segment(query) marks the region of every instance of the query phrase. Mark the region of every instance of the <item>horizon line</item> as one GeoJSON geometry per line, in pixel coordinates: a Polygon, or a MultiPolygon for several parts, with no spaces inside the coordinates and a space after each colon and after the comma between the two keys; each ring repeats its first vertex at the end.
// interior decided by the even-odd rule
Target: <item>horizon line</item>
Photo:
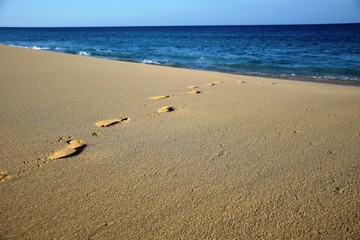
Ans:
{"type": "Polygon", "coordinates": [[[239,26],[294,26],[315,25],[341,25],[360,24],[360,22],[349,22],[345,23],[303,23],[281,24],[228,24],[200,25],[147,25],[131,25],[115,26],[117,25],[109,26],[42,26],[0,26],[0,28],[126,28],[147,27],[212,27],[239,26]]]}

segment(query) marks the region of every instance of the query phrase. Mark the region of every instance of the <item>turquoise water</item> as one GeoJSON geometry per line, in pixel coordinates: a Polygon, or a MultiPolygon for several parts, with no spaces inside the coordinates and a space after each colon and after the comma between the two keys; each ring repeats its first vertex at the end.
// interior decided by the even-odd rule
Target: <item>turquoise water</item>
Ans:
{"type": "Polygon", "coordinates": [[[203,26],[181,27],[128,27],[60,28],[0,28],[0,43],[15,46],[111,59],[149,64],[243,74],[280,77],[281,78],[298,78],[314,80],[360,82],[360,24],[344,24],[340,25],[239,26],[203,26]]]}

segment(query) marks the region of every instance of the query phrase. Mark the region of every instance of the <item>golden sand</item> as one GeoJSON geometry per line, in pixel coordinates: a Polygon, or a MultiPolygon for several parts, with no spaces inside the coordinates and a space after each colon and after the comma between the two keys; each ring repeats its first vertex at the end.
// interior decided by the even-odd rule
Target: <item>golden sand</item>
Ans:
{"type": "Polygon", "coordinates": [[[260,78],[129,63],[0,46],[0,104],[1,130],[0,153],[0,239],[358,239],[360,230],[360,88],[348,86],[260,78]],[[195,97],[188,93],[187,86],[200,86],[197,90],[206,92],[195,97]],[[171,113],[157,114],[156,110],[165,105],[175,108],[171,113]],[[169,98],[149,102],[149,97],[160,93],[169,98]],[[131,116],[131,121],[123,125],[120,116],[131,116]]]}

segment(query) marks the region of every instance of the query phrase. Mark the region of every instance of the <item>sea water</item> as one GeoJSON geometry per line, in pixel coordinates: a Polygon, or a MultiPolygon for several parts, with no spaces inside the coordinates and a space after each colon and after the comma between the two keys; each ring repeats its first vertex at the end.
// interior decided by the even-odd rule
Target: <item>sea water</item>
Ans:
{"type": "Polygon", "coordinates": [[[100,27],[78,28],[0,28],[0,43],[13,46],[103,58],[124,61],[203,70],[284,78],[297,78],[314,80],[360,82],[360,24],[339,24],[335,25],[290,25],[268,26],[187,26],[165,27],[100,27]]]}

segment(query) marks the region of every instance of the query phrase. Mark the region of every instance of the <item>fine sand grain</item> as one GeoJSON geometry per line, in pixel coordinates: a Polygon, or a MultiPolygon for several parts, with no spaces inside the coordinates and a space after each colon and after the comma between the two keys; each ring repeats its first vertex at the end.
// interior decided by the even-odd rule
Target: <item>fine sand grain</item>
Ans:
{"type": "Polygon", "coordinates": [[[360,239],[360,88],[356,87],[260,78],[129,63],[0,46],[0,110],[1,130],[0,153],[0,239],[360,239]],[[204,93],[194,96],[185,91],[195,90],[196,85],[204,93]],[[131,122],[127,119],[118,116],[131,116],[131,122]],[[154,96],[156,101],[149,101],[149,96],[154,96]],[[156,113],[159,108],[165,113],[156,113]]]}

